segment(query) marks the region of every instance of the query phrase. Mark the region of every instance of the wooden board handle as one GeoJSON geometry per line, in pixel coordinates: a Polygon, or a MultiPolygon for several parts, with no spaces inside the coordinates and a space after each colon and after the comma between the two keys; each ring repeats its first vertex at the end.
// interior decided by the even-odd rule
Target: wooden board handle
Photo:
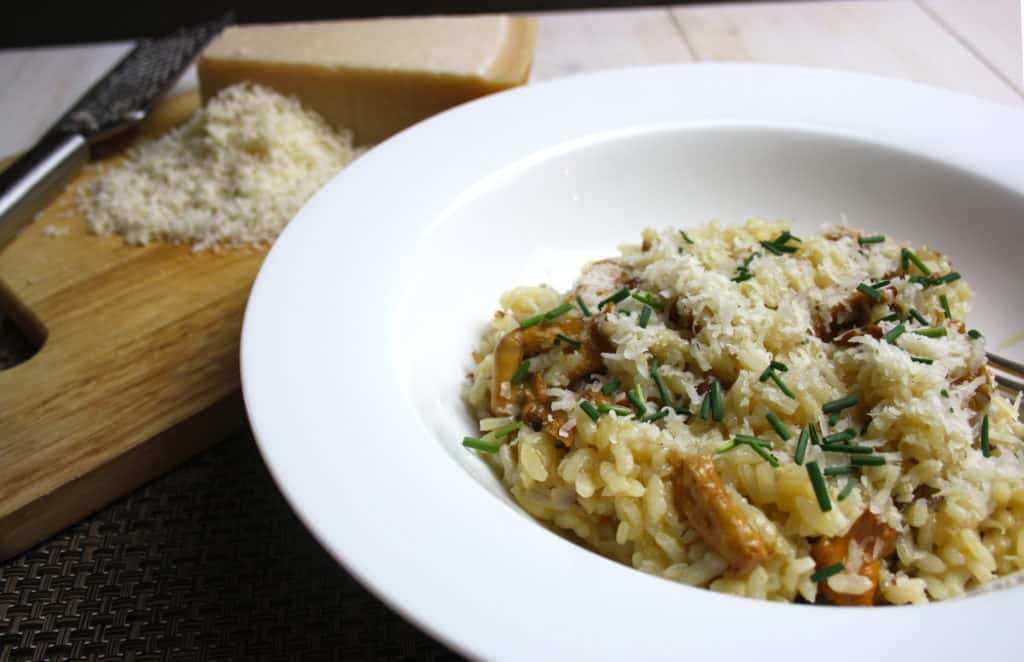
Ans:
{"type": "MultiPolygon", "coordinates": [[[[144,247],[127,245],[120,237],[100,237],[88,233],[76,192],[96,170],[88,167],[81,177],[0,253],[0,295],[28,328],[46,336],[42,349],[26,362],[0,374],[0,557],[12,556],[165,471],[246,424],[241,402],[238,357],[241,325],[248,294],[266,252],[248,248],[193,253],[190,246],[154,243],[144,247]]],[[[188,117],[198,106],[198,93],[194,91],[164,101],[141,130],[140,136],[152,136],[188,117]]]]}

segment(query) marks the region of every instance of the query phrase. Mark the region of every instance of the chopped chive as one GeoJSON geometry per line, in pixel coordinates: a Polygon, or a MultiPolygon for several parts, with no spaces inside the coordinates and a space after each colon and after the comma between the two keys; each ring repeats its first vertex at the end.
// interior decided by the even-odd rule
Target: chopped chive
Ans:
{"type": "Polygon", "coordinates": [[[577,303],[584,317],[588,317],[592,315],[591,311],[590,311],[583,300],[581,295],[578,295],[576,298],[577,303]]]}
{"type": "Polygon", "coordinates": [[[841,412],[835,412],[830,414],[828,418],[828,422],[830,427],[834,427],[838,422],[840,418],[841,412]]]}
{"type": "Polygon", "coordinates": [[[947,389],[944,388],[940,390],[940,395],[941,393],[942,397],[949,398],[949,394],[947,390],[947,389]]]}
{"type": "Polygon", "coordinates": [[[882,339],[890,343],[894,343],[896,339],[900,337],[906,330],[905,324],[901,323],[891,329],[891,330],[884,334],[882,339]]]}
{"type": "Polygon", "coordinates": [[[928,365],[932,365],[935,361],[932,359],[923,357],[911,356],[911,360],[915,362],[924,364],[928,365]]]}
{"type": "Polygon", "coordinates": [[[855,455],[850,457],[851,464],[855,466],[881,466],[886,464],[886,459],[884,456],[876,455],[855,455]]]}
{"type": "Polygon", "coordinates": [[[671,394],[658,371],[658,364],[657,359],[653,359],[650,374],[651,377],[654,382],[659,393],[659,396],[664,406],[670,406],[672,401],[671,394]]]}
{"type": "Polygon", "coordinates": [[[926,276],[931,274],[930,269],[910,250],[904,247],[903,252],[905,259],[912,263],[926,276]]]}
{"type": "Polygon", "coordinates": [[[620,383],[617,379],[602,386],[601,391],[604,395],[610,395],[618,389],[620,385],[620,383]]]}
{"type": "Polygon", "coordinates": [[[821,447],[825,451],[838,453],[855,454],[873,454],[873,449],[869,447],[836,442],[837,443],[826,443],[821,447]]]}
{"type": "Polygon", "coordinates": [[[877,243],[881,243],[885,241],[885,237],[881,235],[874,235],[866,237],[859,237],[857,242],[861,245],[873,244],[877,243]]]}
{"type": "Polygon", "coordinates": [[[556,334],[554,344],[557,345],[561,342],[564,342],[577,348],[580,348],[582,345],[581,341],[569,337],[560,333],[556,334]]]}
{"type": "Polygon", "coordinates": [[[957,272],[951,272],[937,278],[936,280],[945,283],[949,283],[957,281],[961,278],[961,274],[957,272]]]}
{"type": "Polygon", "coordinates": [[[848,429],[843,431],[828,435],[823,438],[823,447],[834,444],[840,444],[853,439],[857,436],[856,430],[848,429]]]}
{"type": "Polygon", "coordinates": [[[670,410],[667,407],[657,412],[649,414],[640,419],[643,422],[654,422],[663,418],[667,416],[670,410]]]}
{"type": "Polygon", "coordinates": [[[780,464],[775,456],[769,452],[771,445],[769,441],[762,438],[750,435],[736,434],[733,440],[722,446],[717,449],[718,452],[724,452],[732,449],[741,444],[747,445],[772,466],[777,468],[780,464]]]}
{"type": "Polygon", "coordinates": [[[605,402],[598,403],[598,412],[605,413],[613,412],[621,416],[626,416],[633,413],[629,408],[623,406],[610,404],[605,402]]]}
{"type": "Polygon", "coordinates": [[[545,315],[545,319],[548,320],[554,319],[572,310],[572,304],[568,303],[565,303],[549,311],[545,315]]]}
{"type": "Polygon", "coordinates": [[[736,441],[730,440],[720,446],[716,448],[716,453],[723,453],[734,449],[739,445],[736,441]]]}
{"type": "Polygon", "coordinates": [[[814,422],[810,424],[809,429],[811,441],[812,445],[821,445],[821,440],[818,428],[818,422],[814,422]]]}
{"type": "Polygon", "coordinates": [[[853,489],[859,481],[858,476],[850,476],[847,480],[847,482],[838,495],[837,500],[842,501],[846,499],[851,494],[853,489]]]}
{"type": "Polygon", "coordinates": [[[818,464],[816,461],[807,462],[806,469],[816,497],[819,507],[822,512],[828,512],[832,510],[832,506],[825,481],[818,464]]]}
{"type": "Polygon", "coordinates": [[[926,326],[928,325],[928,321],[920,312],[913,308],[910,308],[909,315],[915,319],[919,323],[926,326]]]}
{"type": "Polygon", "coordinates": [[[937,284],[935,280],[926,276],[914,275],[909,278],[909,282],[919,284],[924,288],[927,288],[937,284]]]}
{"type": "Polygon", "coordinates": [[[782,440],[787,440],[791,438],[792,434],[785,426],[774,412],[768,412],[766,416],[767,420],[782,440]]]}
{"type": "Polygon", "coordinates": [[[757,445],[747,444],[753,450],[773,467],[778,467],[779,463],[776,457],[763,447],[757,445]]]}
{"type": "Polygon", "coordinates": [[[771,442],[764,438],[751,435],[741,434],[738,433],[733,436],[736,442],[750,445],[766,447],[767,448],[771,448],[771,442]]]}
{"type": "Polygon", "coordinates": [[[733,277],[732,281],[739,283],[749,280],[754,277],[749,270],[749,266],[753,259],[760,256],[760,253],[755,251],[749,256],[746,259],[741,265],[737,267],[737,274],[733,277]]]}
{"type": "Polygon", "coordinates": [[[858,396],[851,394],[839,399],[828,402],[823,405],[822,408],[823,413],[828,414],[841,411],[847,408],[857,405],[859,401],[858,396]]]}
{"type": "Polygon", "coordinates": [[[824,469],[824,476],[852,475],[857,473],[857,468],[853,466],[845,465],[843,466],[838,466],[828,467],[824,469]]]}
{"type": "Polygon", "coordinates": [[[587,400],[580,401],[579,407],[595,422],[597,422],[600,416],[600,412],[587,400]]]}
{"type": "Polygon", "coordinates": [[[632,293],[632,298],[638,301],[646,304],[658,310],[662,310],[664,307],[664,303],[655,299],[651,293],[640,294],[638,293],[632,293]]]}
{"type": "Polygon", "coordinates": [[[520,365],[510,381],[514,385],[519,385],[523,380],[527,374],[530,366],[530,360],[524,360],[520,365]]]}
{"type": "Polygon", "coordinates": [[[981,448],[984,457],[991,457],[991,450],[989,432],[989,417],[987,413],[982,419],[981,430],[981,448]]]}
{"type": "Polygon", "coordinates": [[[796,399],[794,394],[774,371],[769,374],[769,378],[773,380],[780,390],[787,396],[792,399],[796,399]]]}
{"type": "Polygon", "coordinates": [[[466,436],[463,440],[462,445],[465,447],[474,449],[485,452],[491,453],[498,452],[500,445],[498,442],[492,442],[473,437],[466,436]]]}
{"type": "Polygon", "coordinates": [[[534,326],[541,323],[545,320],[545,314],[541,313],[530,317],[524,320],[520,324],[520,328],[526,328],[534,326]]]}
{"type": "Polygon", "coordinates": [[[681,230],[679,230],[679,232],[685,242],[689,244],[693,244],[695,243],[688,235],[685,231],[681,230]]]}
{"type": "Polygon", "coordinates": [[[900,321],[900,317],[898,313],[892,313],[885,316],[876,320],[875,320],[874,324],[878,324],[883,322],[887,322],[900,321]]]}
{"type": "Polygon", "coordinates": [[[711,419],[711,394],[710,389],[705,395],[702,402],[701,406],[700,415],[701,419],[706,420],[711,419]]]}
{"type": "Polygon", "coordinates": [[[916,334],[931,338],[938,338],[946,336],[948,332],[945,327],[930,327],[928,328],[918,329],[913,332],[916,334]]]}
{"type": "Polygon", "coordinates": [[[532,317],[522,323],[521,327],[533,326],[541,321],[548,321],[556,318],[568,312],[572,309],[572,305],[568,303],[559,306],[543,314],[532,317]],[[538,321],[534,321],[538,317],[542,318],[538,321]]]}
{"type": "Polygon", "coordinates": [[[788,253],[796,252],[797,248],[792,246],[787,245],[790,239],[802,244],[802,240],[798,237],[794,236],[789,230],[782,232],[779,236],[769,242],[771,244],[776,248],[781,251],[788,253]]]}
{"type": "Polygon", "coordinates": [[[883,280],[870,284],[870,287],[877,289],[882,288],[889,285],[891,281],[889,280],[883,280]]]}
{"type": "Polygon", "coordinates": [[[941,294],[939,298],[941,306],[945,315],[947,320],[952,320],[952,315],[947,297],[945,294],[941,294]]]}
{"type": "Polygon", "coordinates": [[[902,270],[907,271],[909,270],[909,266],[908,252],[906,248],[902,248],[901,251],[901,266],[902,270]]]}
{"type": "Polygon", "coordinates": [[[794,456],[794,460],[797,465],[802,465],[804,461],[809,439],[809,432],[807,428],[803,428],[800,434],[794,456]]]}
{"type": "Polygon", "coordinates": [[[978,339],[982,337],[982,336],[981,332],[975,329],[970,329],[967,333],[968,336],[973,339],[978,339]]]}
{"type": "Polygon", "coordinates": [[[772,360],[770,364],[770,367],[775,370],[782,372],[788,372],[788,367],[783,363],[778,361],[772,360]]]}
{"type": "Polygon", "coordinates": [[[511,423],[493,430],[492,434],[496,437],[504,437],[521,428],[525,424],[521,421],[517,421],[512,423],[511,423]]]}
{"type": "Polygon", "coordinates": [[[866,295],[875,301],[880,301],[882,297],[882,293],[875,289],[871,286],[864,283],[859,283],[856,289],[860,292],[866,295]]]}
{"type": "Polygon", "coordinates": [[[639,317],[638,323],[641,328],[646,328],[651,316],[652,312],[651,306],[645,304],[643,307],[639,317]]]}
{"type": "Polygon", "coordinates": [[[839,574],[844,571],[845,567],[843,563],[836,563],[817,570],[810,576],[811,582],[818,583],[825,581],[835,575],[839,574]]]}
{"type": "Polygon", "coordinates": [[[646,414],[646,407],[644,403],[644,395],[640,385],[636,383],[635,388],[627,392],[627,398],[634,406],[638,416],[642,416],[646,414]]]}
{"type": "Polygon", "coordinates": [[[760,244],[766,249],[773,254],[777,256],[782,255],[783,251],[777,246],[770,242],[766,241],[761,241],[760,244]]]}
{"type": "Polygon", "coordinates": [[[630,293],[630,288],[623,288],[599,302],[598,307],[601,310],[606,304],[611,303],[616,304],[629,297],[630,293]]]}
{"type": "Polygon", "coordinates": [[[717,380],[712,383],[710,393],[712,397],[711,404],[712,418],[715,422],[719,422],[723,420],[724,416],[721,386],[717,380]]]}
{"type": "Polygon", "coordinates": [[[761,374],[759,377],[759,381],[763,383],[769,379],[773,369],[770,364],[761,374]]]}
{"type": "Polygon", "coordinates": [[[678,415],[683,416],[691,417],[692,413],[686,408],[682,406],[677,406],[673,409],[678,415]]]}
{"type": "Polygon", "coordinates": [[[520,328],[527,328],[538,324],[544,321],[548,321],[556,318],[568,312],[572,309],[572,304],[566,303],[544,313],[533,316],[521,322],[520,328]]]}

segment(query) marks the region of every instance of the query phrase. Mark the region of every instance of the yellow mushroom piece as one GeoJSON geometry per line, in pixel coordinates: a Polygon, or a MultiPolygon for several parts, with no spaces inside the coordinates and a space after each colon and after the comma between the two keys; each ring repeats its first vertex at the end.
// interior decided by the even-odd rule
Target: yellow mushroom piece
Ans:
{"type": "Polygon", "coordinates": [[[682,454],[673,459],[674,471],[672,475],[673,494],[675,507],[683,515],[705,543],[719,554],[739,575],[747,575],[758,565],[768,558],[769,550],[759,533],[743,512],[738,508],[725,488],[714,465],[712,458],[706,455],[682,454]]]}

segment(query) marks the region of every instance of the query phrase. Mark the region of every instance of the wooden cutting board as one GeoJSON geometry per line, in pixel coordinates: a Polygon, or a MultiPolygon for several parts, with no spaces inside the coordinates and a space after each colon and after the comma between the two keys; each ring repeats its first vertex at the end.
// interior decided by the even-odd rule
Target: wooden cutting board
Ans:
{"type": "MultiPolygon", "coordinates": [[[[75,202],[78,187],[91,175],[87,170],[0,254],[0,308],[46,338],[41,350],[29,361],[0,373],[0,560],[15,555],[151,479],[246,424],[240,393],[238,354],[242,320],[247,296],[266,251],[245,248],[195,254],[189,246],[154,244],[144,247],[128,246],[119,238],[90,235],[75,202]]],[[[157,108],[140,135],[154,135],[188,117],[199,105],[194,91],[166,101],[157,108]]]]}

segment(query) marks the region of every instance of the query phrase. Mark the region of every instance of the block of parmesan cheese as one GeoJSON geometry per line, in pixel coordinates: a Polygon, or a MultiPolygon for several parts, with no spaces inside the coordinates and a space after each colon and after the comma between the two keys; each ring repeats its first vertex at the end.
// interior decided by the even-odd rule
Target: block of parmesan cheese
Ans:
{"type": "Polygon", "coordinates": [[[307,107],[318,112],[330,125],[351,129],[358,144],[373,144],[437,112],[472,99],[524,83],[532,65],[537,26],[532,18],[488,16],[375,19],[230,27],[205,50],[197,66],[203,100],[213,97],[220,89],[242,81],[251,81],[297,97],[307,107]]]}

